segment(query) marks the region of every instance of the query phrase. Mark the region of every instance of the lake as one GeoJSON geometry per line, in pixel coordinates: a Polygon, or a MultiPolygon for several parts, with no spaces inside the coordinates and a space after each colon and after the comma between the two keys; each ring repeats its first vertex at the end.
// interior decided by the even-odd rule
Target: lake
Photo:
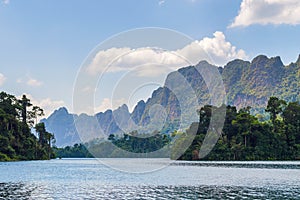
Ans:
{"type": "Polygon", "coordinates": [[[103,159],[100,161],[96,159],[56,159],[58,160],[42,161],[0,162],[0,199],[204,199],[280,199],[300,199],[300,162],[196,162],[182,161],[170,162],[166,159],[103,159]]]}

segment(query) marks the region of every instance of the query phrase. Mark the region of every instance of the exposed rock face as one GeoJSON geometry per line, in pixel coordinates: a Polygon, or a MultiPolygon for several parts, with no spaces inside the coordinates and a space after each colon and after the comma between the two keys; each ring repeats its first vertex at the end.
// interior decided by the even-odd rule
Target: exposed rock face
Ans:
{"type": "Polygon", "coordinates": [[[211,96],[207,87],[205,80],[214,80],[204,71],[213,68],[219,71],[222,77],[227,97],[227,104],[234,105],[240,108],[248,106],[252,107],[254,112],[261,112],[266,105],[270,96],[277,96],[288,101],[300,101],[300,54],[297,61],[285,67],[279,56],[271,58],[261,55],[254,58],[251,62],[236,59],[230,62],[222,68],[212,65],[205,61],[202,61],[195,66],[189,66],[178,70],[169,74],[166,79],[164,86],[153,91],[152,96],[146,101],[139,101],[131,114],[128,110],[128,106],[124,105],[113,111],[109,110],[96,114],[94,118],[98,120],[98,125],[89,122],[91,116],[83,115],[80,116],[69,114],[65,108],[61,108],[53,113],[48,119],[44,119],[47,129],[55,134],[58,146],[70,145],[80,141],[75,127],[73,118],[79,121],[84,121],[81,125],[86,126],[85,130],[92,136],[102,135],[117,134],[137,128],[137,125],[152,128],[159,125],[159,121],[164,119],[155,120],[155,113],[159,113],[162,109],[166,113],[165,120],[165,125],[163,128],[163,132],[167,133],[175,129],[187,127],[190,122],[199,120],[195,110],[201,105],[210,104],[210,100],[211,96]],[[179,124],[184,125],[179,128],[179,124]]]}
{"type": "Polygon", "coordinates": [[[41,120],[41,122],[44,122],[46,127],[47,131],[54,133],[56,141],[56,145],[60,147],[61,146],[66,146],[72,144],[74,144],[80,142],[80,139],[77,133],[77,131],[74,122],[74,118],[78,116],[68,113],[68,112],[66,108],[58,108],[60,109],[56,110],[46,119],[41,120]]]}

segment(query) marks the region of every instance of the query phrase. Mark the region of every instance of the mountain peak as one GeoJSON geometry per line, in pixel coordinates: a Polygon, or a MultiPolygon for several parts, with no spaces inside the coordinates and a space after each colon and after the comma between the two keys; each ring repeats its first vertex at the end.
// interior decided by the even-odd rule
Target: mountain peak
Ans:
{"type": "Polygon", "coordinates": [[[140,107],[140,106],[144,107],[146,103],[145,102],[144,100],[140,100],[137,104],[136,107],[140,107]]]}
{"type": "Polygon", "coordinates": [[[296,62],[297,65],[300,66],[300,53],[296,62]]]}
{"type": "Polygon", "coordinates": [[[284,65],[280,57],[279,56],[268,58],[268,57],[264,55],[260,55],[256,57],[251,61],[251,65],[253,66],[257,66],[256,67],[258,66],[273,67],[271,66],[276,67],[283,67],[284,65]]]}
{"type": "Polygon", "coordinates": [[[60,108],[54,111],[47,119],[50,119],[58,117],[73,116],[68,112],[67,108],[63,107],[60,107],[60,108]]]}
{"type": "Polygon", "coordinates": [[[120,111],[120,110],[124,111],[128,111],[129,110],[127,105],[125,104],[122,105],[115,110],[116,111],[120,111]]]}
{"type": "Polygon", "coordinates": [[[252,64],[266,62],[270,59],[266,56],[264,55],[259,55],[254,58],[253,59],[251,62],[252,64]]]}
{"type": "Polygon", "coordinates": [[[68,108],[62,107],[60,107],[60,108],[54,111],[50,116],[53,115],[68,115],[69,113],[67,109],[68,108]]]}
{"type": "Polygon", "coordinates": [[[197,65],[205,65],[209,64],[208,61],[204,60],[200,61],[197,65]]]}
{"type": "Polygon", "coordinates": [[[284,66],[283,62],[282,61],[280,56],[277,56],[270,59],[274,61],[274,63],[275,63],[279,66],[284,66]]]}
{"type": "Polygon", "coordinates": [[[199,62],[196,66],[197,67],[206,67],[217,66],[215,65],[214,65],[205,60],[203,60],[199,62]]]}
{"type": "MultiPolygon", "coordinates": [[[[213,67],[219,70],[224,81],[224,86],[226,91],[227,101],[229,105],[235,106],[239,109],[247,106],[251,106],[255,112],[260,112],[261,108],[265,106],[269,97],[275,95],[284,99],[293,100],[299,99],[300,88],[296,87],[299,81],[298,76],[294,76],[295,72],[295,66],[300,67],[300,54],[297,62],[285,68],[279,56],[275,57],[268,57],[264,55],[259,55],[250,62],[237,59],[227,63],[223,68],[218,67],[204,60],[193,66],[189,66],[181,68],[168,74],[163,87],[160,87],[153,91],[151,97],[146,101],[141,100],[136,105],[131,114],[126,104],[122,105],[116,109],[112,110],[107,110],[96,115],[101,130],[105,135],[116,134],[120,134],[124,132],[128,132],[140,125],[145,127],[145,132],[148,127],[155,128],[159,126],[151,122],[150,111],[153,105],[159,105],[163,107],[167,113],[165,124],[162,131],[166,133],[170,133],[178,128],[186,129],[190,122],[198,121],[198,117],[194,114],[199,105],[205,105],[210,103],[210,93],[203,77],[212,79],[213,77],[206,72],[213,67]],[[183,116],[189,116],[186,120],[182,120],[183,116]],[[181,78],[186,84],[182,84],[181,78]]],[[[76,122],[81,122],[83,128],[87,134],[98,132],[92,117],[87,118],[83,115],[69,114],[67,109],[63,107],[55,111],[49,118],[44,120],[47,130],[55,134],[58,146],[68,145],[72,145],[76,142],[80,141],[77,133],[77,129],[74,123],[74,117],[76,117],[76,122]]]]}

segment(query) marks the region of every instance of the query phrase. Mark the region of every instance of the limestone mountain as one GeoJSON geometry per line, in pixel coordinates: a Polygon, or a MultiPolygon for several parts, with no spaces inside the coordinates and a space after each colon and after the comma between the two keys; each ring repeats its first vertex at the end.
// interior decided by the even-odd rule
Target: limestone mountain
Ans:
{"type": "Polygon", "coordinates": [[[276,96],[284,99],[288,101],[300,101],[300,55],[297,61],[286,66],[282,62],[280,57],[275,57],[269,58],[263,55],[259,55],[250,62],[237,59],[230,62],[223,67],[219,67],[212,65],[205,61],[201,61],[195,66],[190,66],[182,68],[169,74],[166,79],[164,86],[153,91],[152,96],[146,101],[139,101],[131,114],[128,110],[128,106],[124,105],[113,111],[109,110],[97,114],[93,117],[85,115],[75,115],[69,114],[65,108],[61,108],[53,113],[49,118],[43,120],[48,130],[54,133],[57,141],[58,146],[70,145],[80,141],[80,138],[74,124],[74,119],[81,124],[80,128],[83,128],[87,135],[86,140],[100,135],[119,134],[123,132],[138,129],[142,131],[159,129],[160,132],[168,133],[180,128],[185,130],[190,124],[190,122],[197,121],[198,117],[196,111],[199,105],[210,104],[211,96],[207,82],[215,79],[206,71],[213,69],[219,71],[223,80],[226,93],[226,103],[240,108],[248,106],[251,106],[253,112],[262,112],[270,96],[276,96]],[[95,119],[96,117],[98,125],[94,125],[95,119]]]}

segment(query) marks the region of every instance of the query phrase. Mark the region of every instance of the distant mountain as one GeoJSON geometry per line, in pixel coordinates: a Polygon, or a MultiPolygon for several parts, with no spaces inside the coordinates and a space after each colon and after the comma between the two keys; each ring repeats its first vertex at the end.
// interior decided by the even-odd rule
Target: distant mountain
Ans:
{"type": "Polygon", "coordinates": [[[279,57],[275,57],[269,58],[263,55],[259,55],[250,62],[237,59],[230,62],[222,68],[212,65],[205,61],[202,61],[195,66],[191,66],[183,68],[169,74],[166,79],[164,86],[153,91],[152,96],[146,101],[139,101],[131,114],[128,110],[128,106],[124,105],[113,111],[109,110],[97,114],[93,117],[85,115],[74,115],[69,113],[65,108],[61,108],[55,111],[48,119],[41,120],[46,124],[47,130],[55,134],[57,146],[63,146],[70,145],[81,141],[75,127],[74,120],[77,120],[76,125],[80,124],[79,129],[86,134],[84,140],[92,139],[101,135],[118,134],[124,131],[128,131],[138,129],[142,132],[147,131],[153,131],[158,128],[163,132],[167,133],[179,128],[185,129],[189,126],[190,122],[199,120],[195,110],[201,105],[210,104],[210,95],[205,80],[210,80],[215,78],[209,76],[205,70],[214,69],[219,71],[222,76],[227,97],[227,104],[233,105],[239,108],[250,106],[253,108],[253,112],[262,112],[270,96],[277,96],[288,101],[300,101],[300,54],[297,61],[287,66],[284,65],[279,57]],[[160,106],[165,109],[165,113],[161,112],[160,106]]]}
{"type": "Polygon", "coordinates": [[[66,108],[58,108],[60,109],[54,111],[47,119],[42,119],[41,122],[44,122],[47,130],[48,131],[55,134],[54,135],[56,140],[56,145],[60,147],[61,146],[65,146],[73,144],[80,142],[80,139],[77,133],[77,131],[74,122],[74,118],[78,116],[77,115],[71,114],[68,112],[66,108]]]}

